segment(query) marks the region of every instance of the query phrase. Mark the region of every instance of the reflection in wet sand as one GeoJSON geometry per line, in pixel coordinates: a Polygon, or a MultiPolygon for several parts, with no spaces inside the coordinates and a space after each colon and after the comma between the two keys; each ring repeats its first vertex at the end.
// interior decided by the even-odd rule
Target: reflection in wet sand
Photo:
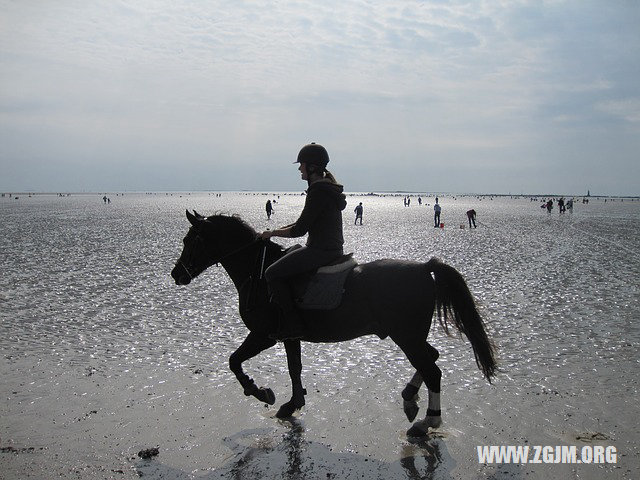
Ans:
{"type": "MultiPolygon", "coordinates": [[[[262,428],[244,430],[222,440],[222,444],[231,451],[230,458],[224,465],[196,478],[205,480],[226,479],[375,479],[401,480],[446,479],[453,478],[450,473],[455,464],[447,449],[443,434],[436,433],[402,446],[399,461],[389,463],[361,455],[349,453],[336,453],[327,445],[307,440],[303,422],[295,418],[290,421],[278,421],[287,430],[280,435],[272,429],[262,428]]],[[[140,476],[155,478],[190,478],[189,472],[175,470],[158,462],[140,462],[137,467],[140,476]]]]}

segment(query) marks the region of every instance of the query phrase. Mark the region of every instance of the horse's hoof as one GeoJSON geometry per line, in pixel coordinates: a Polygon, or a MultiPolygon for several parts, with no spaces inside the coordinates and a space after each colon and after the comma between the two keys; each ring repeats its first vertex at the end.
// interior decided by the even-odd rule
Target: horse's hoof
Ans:
{"type": "Polygon", "coordinates": [[[290,401],[282,405],[276,414],[276,418],[281,419],[283,419],[290,418],[297,409],[292,401],[290,401]]]}
{"type": "Polygon", "coordinates": [[[439,427],[442,423],[441,416],[427,416],[425,419],[415,423],[413,425],[407,432],[407,436],[412,437],[423,437],[427,435],[430,428],[434,429],[439,427]]]}
{"type": "Polygon", "coordinates": [[[428,431],[425,431],[422,427],[417,425],[413,425],[409,430],[408,428],[407,435],[409,437],[423,437],[427,435],[428,431]]]}
{"type": "Polygon", "coordinates": [[[254,394],[255,397],[262,402],[272,405],[275,404],[276,398],[274,392],[269,388],[262,387],[258,389],[254,394]]]}
{"type": "Polygon", "coordinates": [[[402,394],[403,399],[406,401],[415,401],[419,400],[418,391],[419,393],[419,388],[411,384],[407,384],[407,386],[403,389],[402,394]]]}
{"type": "Polygon", "coordinates": [[[409,422],[413,422],[416,417],[419,410],[419,408],[416,402],[414,401],[406,401],[406,399],[403,403],[404,411],[406,415],[409,422]]]}

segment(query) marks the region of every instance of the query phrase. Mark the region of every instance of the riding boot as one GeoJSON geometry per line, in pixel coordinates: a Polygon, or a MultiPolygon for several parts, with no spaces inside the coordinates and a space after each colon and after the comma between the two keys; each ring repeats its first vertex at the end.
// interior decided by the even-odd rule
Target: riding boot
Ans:
{"type": "Polygon", "coordinates": [[[282,310],[279,319],[278,331],[268,336],[272,339],[277,340],[292,340],[301,339],[304,335],[299,314],[294,310],[286,311],[282,310]]]}
{"type": "Polygon", "coordinates": [[[279,306],[280,312],[277,331],[268,337],[277,340],[288,340],[299,339],[303,337],[303,327],[301,319],[295,307],[289,285],[284,280],[278,279],[270,282],[271,301],[279,306]]]}

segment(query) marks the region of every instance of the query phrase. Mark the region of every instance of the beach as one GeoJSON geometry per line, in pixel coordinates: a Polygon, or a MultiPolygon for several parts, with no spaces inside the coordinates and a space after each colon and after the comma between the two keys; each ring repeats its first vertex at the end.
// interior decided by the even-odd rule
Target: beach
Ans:
{"type": "MultiPolygon", "coordinates": [[[[228,367],[228,358],[248,334],[238,315],[236,290],[223,268],[214,265],[187,286],[176,286],[170,275],[189,225],[184,212],[238,214],[258,231],[295,222],[305,200],[299,193],[109,193],[110,204],[103,201],[103,194],[40,195],[0,198],[2,280],[0,284],[0,371],[2,378],[0,413],[0,478],[9,479],[255,479],[356,479],[637,478],[640,466],[636,419],[639,381],[640,200],[576,197],[573,213],[541,210],[542,198],[440,194],[443,228],[433,228],[433,196],[412,194],[411,207],[403,206],[403,194],[350,194],[344,216],[345,249],[362,263],[381,258],[427,261],[435,255],[461,272],[481,308],[497,350],[500,371],[491,385],[481,375],[467,340],[447,337],[434,320],[428,339],[441,353],[443,426],[424,439],[409,438],[400,394],[414,370],[394,342],[370,336],[338,344],[303,344],[303,383],[308,392],[305,408],[290,421],[275,420],[275,411],[291,395],[285,352],[280,344],[246,363],[245,370],[261,386],[272,387],[278,399],[273,407],[246,396],[228,367]],[[478,446],[530,446],[547,446],[575,446],[577,451],[615,447],[615,462],[480,463],[478,446]],[[469,228],[465,212],[471,208],[477,211],[478,228],[469,228]],[[354,207],[363,202],[363,225],[354,225],[354,207]],[[274,213],[268,221],[264,208],[267,199],[274,201],[274,213]]],[[[418,417],[426,413],[426,391],[423,387],[418,417]]],[[[302,239],[277,239],[285,247],[302,239]]]]}

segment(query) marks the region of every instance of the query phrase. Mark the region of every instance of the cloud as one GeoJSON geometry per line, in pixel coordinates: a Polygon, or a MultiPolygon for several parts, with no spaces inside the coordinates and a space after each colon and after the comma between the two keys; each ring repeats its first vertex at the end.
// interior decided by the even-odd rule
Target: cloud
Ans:
{"type": "Polygon", "coordinates": [[[640,98],[631,98],[631,99],[611,101],[599,103],[597,106],[600,110],[612,116],[620,118],[628,122],[635,123],[640,123],[640,98]]]}
{"type": "MultiPolygon", "coordinates": [[[[231,169],[224,181],[242,181],[242,170],[256,164],[272,167],[256,180],[279,185],[288,165],[282,161],[308,140],[321,141],[359,170],[366,168],[380,189],[386,177],[392,190],[415,181],[411,172],[443,167],[441,179],[453,189],[492,183],[492,178],[505,164],[529,180],[531,162],[562,162],[561,154],[576,160],[599,181],[598,154],[616,144],[620,176],[628,173],[637,148],[640,57],[639,10],[635,3],[494,1],[390,2],[254,2],[119,1],[26,3],[0,2],[0,165],[19,160],[59,162],[61,158],[87,163],[126,158],[133,164],[132,183],[154,164],[168,171],[162,185],[193,182],[193,176],[182,177],[167,165],[179,161],[195,168],[231,169]],[[475,159],[480,159],[487,175],[464,176],[475,159]],[[557,150],[559,138],[573,138],[578,144],[557,150]],[[599,143],[586,151],[580,144],[583,138],[597,138],[599,143]],[[391,157],[405,176],[388,175],[391,157]]],[[[0,189],[29,184],[29,169],[0,179],[0,189]]],[[[354,189],[372,190],[364,177],[353,174],[354,189]]],[[[243,184],[219,184],[224,189],[243,189],[243,184]]],[[[296,174],[289,185],[298,189],[296,174]]]]}

